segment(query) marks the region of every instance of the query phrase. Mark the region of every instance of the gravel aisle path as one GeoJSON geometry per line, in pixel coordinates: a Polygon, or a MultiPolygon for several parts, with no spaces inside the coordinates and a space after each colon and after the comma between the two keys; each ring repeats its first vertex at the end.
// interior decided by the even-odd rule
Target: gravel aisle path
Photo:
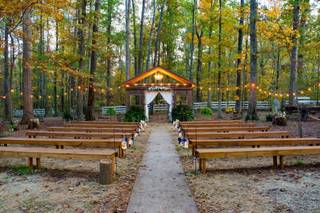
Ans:
{"type": "Polygon", "coordinates": [[[172,142],[171,135],[169,131],[169,124],[161,124],[153,126],[153,128],[149,140],[148,146],[145,153],[142,166],[139,171],[139,175],[135,184],[129,203],[127,211],[129,213],[150,213],[148,212],[156,213],[160,212],[166,213],[170,212],[179,213],[193,213],[198,212],[195,202],[193,201],[191,193],[187,185],[178,154],[176,153],[175,146],[172,142]]]}

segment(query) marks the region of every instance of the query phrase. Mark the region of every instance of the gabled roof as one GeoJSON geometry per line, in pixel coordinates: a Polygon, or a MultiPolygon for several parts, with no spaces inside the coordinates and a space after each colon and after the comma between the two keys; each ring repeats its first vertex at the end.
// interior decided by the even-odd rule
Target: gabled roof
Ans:
{"type": "Polygon", "coordinates": [[[196,85],[192,82],[178,75],[171,71],[161,67],[155,67],[148,70],[133,78],[126,81],[122,84],[122,86],[131,85],[135,84],[150,76],[151,76],[157,73],[160,73],[169,77],[184,85],[192,87],[196,85]]]}

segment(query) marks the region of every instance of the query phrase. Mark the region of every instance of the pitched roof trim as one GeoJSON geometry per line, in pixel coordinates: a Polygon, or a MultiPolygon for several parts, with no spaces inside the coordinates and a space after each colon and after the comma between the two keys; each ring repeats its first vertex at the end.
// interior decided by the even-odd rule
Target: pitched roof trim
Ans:
{"type": "Polygon", "coordinates": [[[134,84],[158,72],[159,72],[168,76],[183,84],[195,85],[194,84],[194,83],[182,77],[171,71],[161,67],[154,67],[142,73],[137,76],[122,83],[122,86],[124,86],[128,84],[134,84]]]}

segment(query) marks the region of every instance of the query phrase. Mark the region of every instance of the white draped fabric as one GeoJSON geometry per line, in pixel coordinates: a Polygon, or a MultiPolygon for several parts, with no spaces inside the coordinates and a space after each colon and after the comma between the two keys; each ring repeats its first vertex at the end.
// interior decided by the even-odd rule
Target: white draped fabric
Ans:
{"type": "Polygon", "coordinates": [[[165,101],[169,104],[169,112],[168,110],[169,121],[172,121],[172,115],[171,117],[173,105],[173,93],[169,91],[170,92],[166,91],[160,91],[161,96],[163,97],[165,101]]]}
{"type": "Polygon", "coordinates": [[[149,121],[149,110],[148,106],[156,97],[160,92],[161,95],[168,104],[169,106],[169,110],[168,112],[169,116],[169,120],[172,121],[172,115],[171,117],[173,105],[173,93],[170,91],[146,91],[145,94],[145,107],[144,105],[145,111],[146,121],[149,121]]]}
{"type": "Polygon", "coordinates": [[[146,92],[145,93],[145,104],[144,109],[145,107],[145,113],[146,121],[149,121],[149,110],[148,106],[156,97],[159,92],[155,91],[156,92],[150,91],[146,92]]]}

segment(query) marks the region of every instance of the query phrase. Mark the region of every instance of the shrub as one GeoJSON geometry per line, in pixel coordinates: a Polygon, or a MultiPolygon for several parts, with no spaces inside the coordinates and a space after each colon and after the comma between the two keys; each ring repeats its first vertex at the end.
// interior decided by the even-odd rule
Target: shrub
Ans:
{"type": "Polygon", "coordinates": [[[267,114],[266,117],[266,122],[272,122],[273,120],[273,115],[271,114],[267,114]]]}
{"type": "Polygon", "coordinates": [[[172,111],[172,120],[176,120],[177,119],[181,121],[188,121],[193,120],[193,113],[192,108],[187,105],[177,105],[179,106],[175,106],[172,111]]]}
{"type": "Polygon", "coordinates": [[[73,120],[73,118],[71,114],[70,110],[65,110],[63,113],[63,117],[66,121],[73,120]]]}
{"type": "Polygon", "coordinates": [[[235,112],[235,109],[232,107],[229,107],[225,108],[225,110],[226,113],[231,113],[235,112]]]}
{"type": "Polygon", "coordinates": [[[211,117],[213,114],[213,112],[211,108],[207,107],[200,109],[200,114],[207,117],[211,117]]]}
{"type": "Polygon", "coordinates": [[[126,112],[124,117],[124,121],[129,122],[138,122],[142,120],[146,120],[145,119],[144,109],[142,107],[138,106],[131,106],[127,112],[126,112]]]}
{"type": "Polygon", "coordinates": [[[245,120],[247,121],[251,120],[249,121],[255,121],[259,120],[259,117],[256,115],[252,115],[252,116],[248,114],[247,113],[245,120]]]}
{"type": "Polygon", "coordinates": [[[109,116],[115,116],[116,114],[116,110],[113,108],[108,108],[106,112],[106,115],[109,116]]]}

